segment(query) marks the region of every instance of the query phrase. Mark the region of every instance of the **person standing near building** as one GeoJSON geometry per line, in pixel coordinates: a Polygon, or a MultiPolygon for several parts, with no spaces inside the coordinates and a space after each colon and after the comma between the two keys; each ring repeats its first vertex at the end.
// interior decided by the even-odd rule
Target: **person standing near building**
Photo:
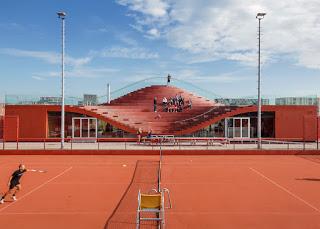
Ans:
{"type": "Polygon", "coordinates": [[[189,104],[188,105],[191,110],[192,107],[192,101],[190,97],[189,100],[189,104]]]}
{"type": "Polygon", "coordinates": [[[138,142],[139,145],[141,142],[142,129],[140,127],[137,132],[138,142]]]}
{"type": "Polygon", "coordinates": [[[166,97],[163,97],[162,103],[163,105],[163,110],[166,111],[167,109],[167,105],[168,101],[166,97]]]}
{"type": "Polygon", "coordinates": [[[157,112],[157,97],[154,97],[154,112],[157,112]]]}
{"type": "Polygon", "coordinates": [[[171,79],[171,75],[169,74],[168,73],[167,80],[167,87],[170,83],[171,79]]]}

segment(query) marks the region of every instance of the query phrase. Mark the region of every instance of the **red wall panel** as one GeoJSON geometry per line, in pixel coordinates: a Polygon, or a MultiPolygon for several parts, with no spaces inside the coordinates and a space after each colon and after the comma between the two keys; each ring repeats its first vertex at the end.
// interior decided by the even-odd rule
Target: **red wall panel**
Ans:
{"type": "MultiPolygon", "coordinates": [[[[274,106],[263,106],[261,111],[268,111],[275,112],[275,138],[290,138],[312,140],[316,140],[316,126],[315,122],[316,112],[316,106],[274,106]]],[[[47,116],[47,111],[60,111],[60,106],[40,105],[11,105],[6,107],[5,112],[6,116],[19,116],[20,127],[19,136],[21,138],[46,138],[48,129],[47,116]]],[[[212,123],[214,123],[224,118],[229,117],[243,113],[252,112],[256,112],[257,108],[252,106],[250,107],[243,107],[222,116],[216,117],[203,123],[200,125],[191,127],[186,131],[191,133],[207,126],[212,123]]],[[[93,112],[88,112],[82,109],[82,110],[76,107],[67,107],[66,111],[80,113],[84,113],[90,116],[98,116],[93,112]]],[[[117,122],[113,124],[122,129],[121,123],[117,122]]],[[[14,124],[12,127],[8,126],[8,128],[15,128],[14,124]]]]}
{"type": "Polygon", "coordinates": [[[305,115],[304,118],[304,123],[303,130],[304,140],[309,141],[314,141],[316,140],[317,132],[317,117],[313,115],[305,115]]]}
{"type": "Polygon", "coordinates": [[[7,141],[17,141],[19,137],[18,138],[19,132],[19,117],[17,116],[6,116],[4,120],[4,140],[7,141]]]}
{"type": "Polygon", "coordinates": [[[320,139],[320,118],[318,117],[317,119],[318,123],[318,127],[317,138],[320,139]]]}
{"type": "Polygon", "coordinates": [[[276,138],[296,138],[308,140],[315,140],[316,136],[315,122],[316,112],[316,106],[277,106],[279,107],[275,110],[276,114],[275,127],[276,138]]]}
{"type": "Polygon", "coordinates": [[[0,139],[4,138],[3,137],[3,127],[4,123],[3,122],[4,116],[0,116],[0,139]]]}
{"type": "MultiPolygon", "coordinates": [[[[19,129],[19,138],[46,138],[47,134],[47,110],[45,106],[37,105],[13,105],[11,106],[7,106],[5,112],[6,116],[14,115],[19,117],[19,124],[20,122],[19,129]]],[[[13,127],[7,126],[8,128],[12,128],[13,127]]]]}

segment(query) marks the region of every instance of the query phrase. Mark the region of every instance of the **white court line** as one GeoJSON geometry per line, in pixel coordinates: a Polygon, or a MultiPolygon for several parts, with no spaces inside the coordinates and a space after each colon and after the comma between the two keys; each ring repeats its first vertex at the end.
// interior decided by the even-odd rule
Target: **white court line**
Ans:
{"type": "Polygon", "coordinates": [[[300,201],[306,205],[313,209],[319,213],[320,213],[320,210],[316,207],[311,204],[295,194],[290,191],[276,182],[266,176],[260,172],[255,169],[250,167],[251,170],[260,176],[264,178],[276,186],[290,195],[296,199],[300,201]]]}
{"type": "Polygon", "coordinates": [[[53,185],[93,185],[97,184],[106,185],[128,185],[128,182],[100,182],[96,181],[98,182],[54,182],[50,184],[53,185]]]}
{"type": "Polygon", "coordinates": [[[17,201],[13,202],[6,206],[0,209],[0,214],[6,209],[16,203],[20,200],[24,199],[24,198],[41,188],[52,181],[66,173],[72,169],[72,167],[70,167],[66,169],[65,170],[54,177],[50,179],[33,189],[24,195],[20,197],[17,201]]]}
{"type": "MultiPolygon", "coordinates": [[[[295,215],[299,216],[304,215],[310,216],[311,215],[318,215],[318,213],[314,213],[292,212],[217,212],[213,211],[197,212],[190,211],[192,212],[184,211],[180,211],[178,212],[168,212],[165,214],[172,215],[291,215],[289,216],[295,215]]],[[[67,211],[61,211],[57,212],[8,212],[0,214],[2,215],[54,215],[79,215],[100,214],[104,214],[102,215],[108,214],[108,212],[100,211],[85,212],[77,211],[65,212],[67,211]]],[[[125,215],[136,214],[136,211],[131,211],[129,212],[124,212],[118,214],[120,215],[125,215]]]]}
{"type": "Polygon", "coordinates": [[[73,211],[68,212],[58,211],[60,212],[56,211],[58,212],[7,212],[0,214],[3,215],[78,215],[83,214],[81,215],[94,214],[104,214],[104,215],[108,213],[109,212],[101,211],[93,211],[89,212],[73,211]]]}

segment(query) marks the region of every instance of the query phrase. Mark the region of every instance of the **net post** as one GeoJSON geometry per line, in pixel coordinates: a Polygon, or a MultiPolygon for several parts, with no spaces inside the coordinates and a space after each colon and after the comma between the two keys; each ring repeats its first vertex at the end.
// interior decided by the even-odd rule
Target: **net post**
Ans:
{"type": "Polygon", "coordinates": [[[162,161],[162,140],[161,138],[159,139],[160,143],[159,158],[159,162],[158,177],[158,192],[161,192],[161,177],[162,161]]]}

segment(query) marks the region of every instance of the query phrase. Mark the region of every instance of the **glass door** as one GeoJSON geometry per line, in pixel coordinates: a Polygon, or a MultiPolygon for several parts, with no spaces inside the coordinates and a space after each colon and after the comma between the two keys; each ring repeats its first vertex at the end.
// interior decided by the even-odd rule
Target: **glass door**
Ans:
{"type": "Polygon", "coordinates": [[[236,117],[232,118],[229,118],[225,119],[225,137],[230,138],[250,138],[250,118],[248,117],[236,117]]]}
{"type": "Polygon", "coordinates": [[[242,126],[241,127],[241,137],[244,138],[250,138],[250,118],[242,118],[241,122],[242,126]]]}
{"type": "Polygon", "coordinates": [[[88,138],[89,136],[89,120],[87,119],[81,119],[81,138],[88,138]]]}
{"type": "Polygon", "coordinates": [[[97,138],[97,120],[96,118],[82,117],[75,117],[73,118],[72,119],[72,138],[97,138]]]}
{"type": "Polygon", "coordinates": [[[235,138],[239,138],[243,137],[241,135],[241,120],[242,122],[241,118],[234,118],[233,121],[233,137],[235,138]]]}
{"type": "Polygon", "coordinates": [[[75,137],[78,138],[76,137],[80,138],[80,131],[81,133],[80,128],[81,130],[80,124],[81,120],[79,119],[73,119],[72,122],[72,137],[75,138],[75,137]]]}

